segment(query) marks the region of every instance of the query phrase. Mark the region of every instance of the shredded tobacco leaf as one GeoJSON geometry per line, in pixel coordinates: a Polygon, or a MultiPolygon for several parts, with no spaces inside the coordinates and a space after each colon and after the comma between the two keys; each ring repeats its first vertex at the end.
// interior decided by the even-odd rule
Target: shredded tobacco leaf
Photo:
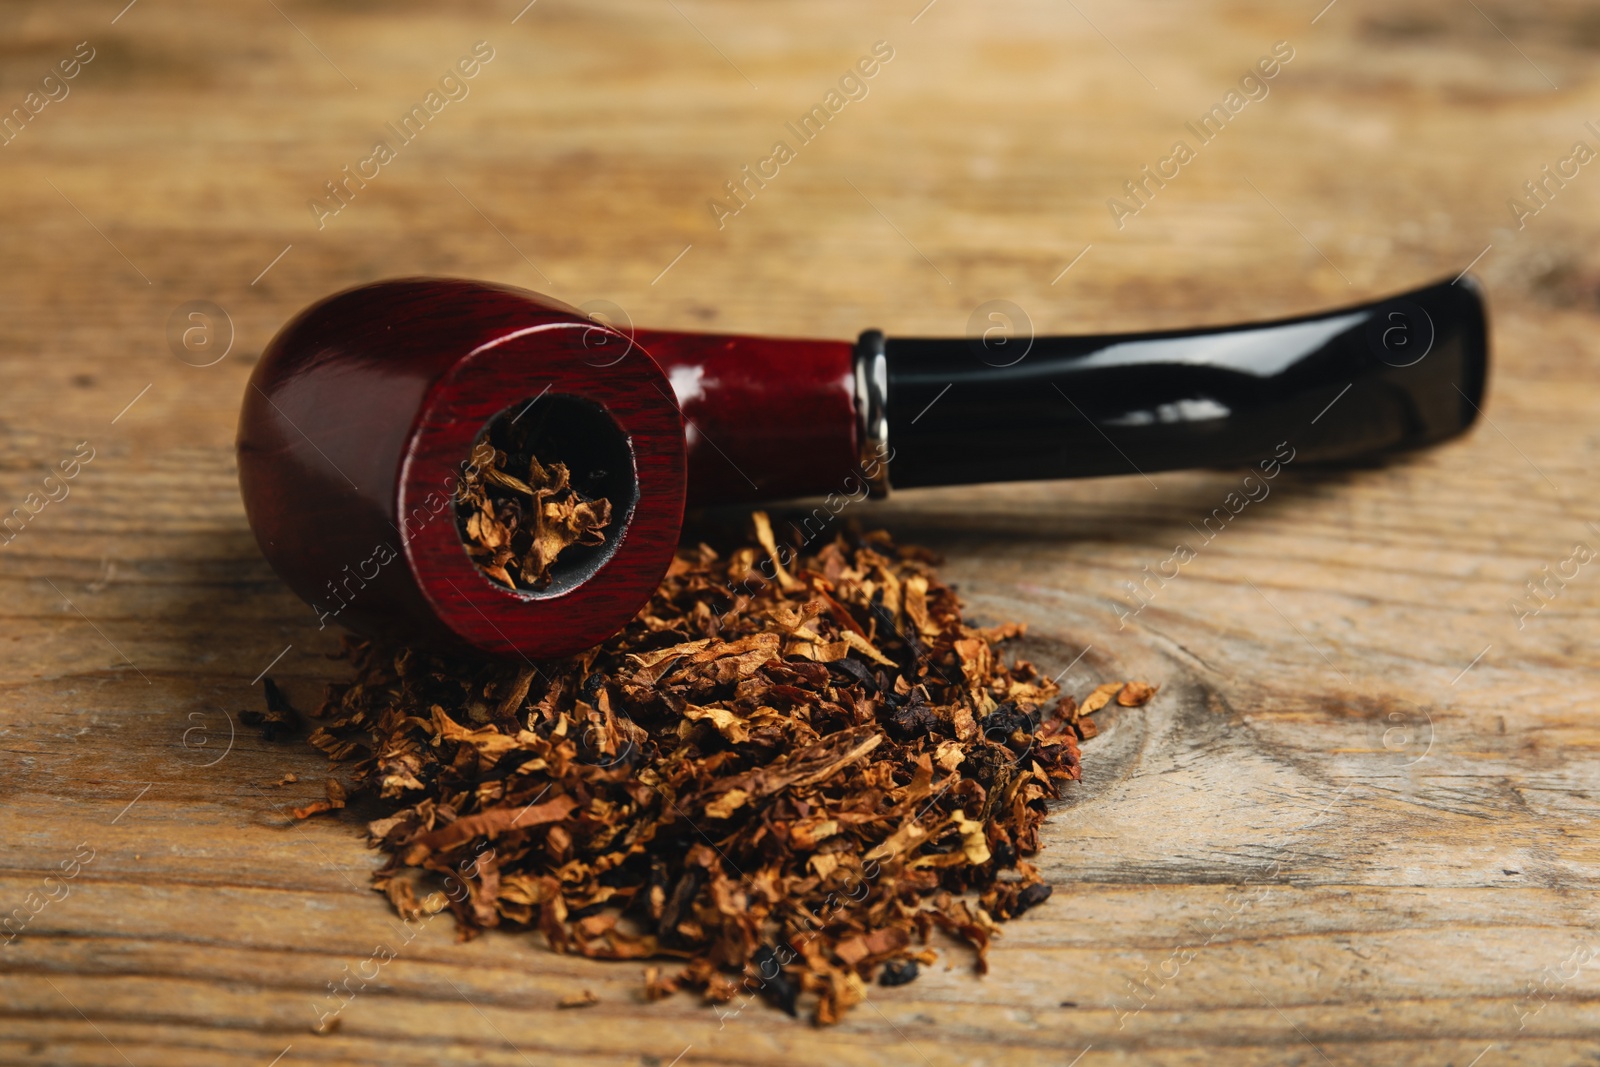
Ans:
{"type": "Polygon", "coordinates": [[[477,442],[456,493],[457,527],[470,556],[488,578],[512,589],[542,590],[551,583],[551,568],[561,553],[573,545],[600,545],[612,517],[609,500],[587,498],[572,487],[568,466],[556,461],[546,466],[517,442],[508,453],[486,439],[477,442]]]}
{"type": "Polygon", "coordinates": [[[923,551],[893,546],[886,534],[847,532],[809,557],[778,544],[765,514],[755,514],[756,542],[722,555],[705,545],[680,551],[647,607],[616,637],[581,655],[542,664],[503,664],[350,641],[355,681],[331,686],[312,743],[353,769],[352,795],[374,796],[387,813],[369,824],[370,841],[389,855],[373,880],[407,919],[451,908],[464,937],[496,925],[538,929],[555,951],[609,959],[677,958],[681,963],[645,969],[647,1000],[688,988],[719,1004],[758,995],[793,1015],[804,1001],[816,1023],[831,1023],[864,998],[868,983],[903,985],[935,958],[928,938],[936,928],[972,946],[980,973],[999,923],[1047,900],[1052,890],[1027,858],[1039,849],[1039,827],[1062,781],[1080,777],[1079,742],[1095,732],[1087,715],[1110,702],[1136,707],[1155,695],[1143,682],[1103,684],[1081,706],[1024,660],[1005,664],[998,646],[1024,633],[1021,625],[972,628],[923,551]]]}
{"type": "Polygon", "coordinates": [[[270,675],[262,678],[265,707],[266,711],[243,710],[240,714],[241,721],[247,725],[260,728],[260,735],[263,740],[270,742],[286,740],[296,735],[302,726],[301,716],[270,675]]]}

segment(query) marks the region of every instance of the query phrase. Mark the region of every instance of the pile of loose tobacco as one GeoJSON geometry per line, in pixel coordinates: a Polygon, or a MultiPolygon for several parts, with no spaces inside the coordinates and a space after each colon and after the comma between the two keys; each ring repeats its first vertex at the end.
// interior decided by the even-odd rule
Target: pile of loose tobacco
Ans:
{"type": "MultiPolygon", "coordinates": [[[[719,1002],[757,993],[792,1014],[803,997],[817,1022],[831,1022],[864,997],[867,982],[908,983],[933,956],[927,939],[935,927],[972,945],[980,972],[996,924],[1046,900],[1051,890],[1028,860],[1059,781],[1079,777],[1079,741],[1095,733],[1087,715],[1108,703],[1142,705],[1154,692],[1141,682],[1104,684],[1080,706],[1024,661],[1006,665],[996,647],[1023,632],[1016,624],[981,630],[962,623],[958,601],[918,550],[894,547],[885,534],[845,534],[806,558],[776,543],[766,515],[755,515],[756,543],[722,556],[705,545],[680,552],[650,603],[620,635],[585,654],[556,662],[506,665],[353,643],[357,680],[332,687],[312,741],[336,760],[354,761],[354,793],[376,794],[393,812],[369,824],[372,840],[390,856],[375,881],[407,918],[450,907],[465,933],[504,924],[538,928],[555,950],[612,959],[679,958],[681,965],[647,967],[644,993],[652,999],[686,987],[719,1002]]],[[[343,806],[343,791],[296,814],[343,806]]]]}

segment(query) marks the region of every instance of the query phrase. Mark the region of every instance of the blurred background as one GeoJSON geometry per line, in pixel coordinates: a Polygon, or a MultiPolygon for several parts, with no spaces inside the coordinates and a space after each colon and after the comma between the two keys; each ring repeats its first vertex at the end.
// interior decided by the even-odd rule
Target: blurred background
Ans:
{"type": "Polygon", "coordinates": [[[81,471],[1,546],[4,906],[86,839],[97,858],[0,958],[0,1060],[7,1063],[530,1062],[1074,1062],[1264,1062],[1569,1062],[1596,1021],[1594,976],[1543,977],[1587,943],[1594,915],[1562,894],[1594,883],[1592,745],[1595,586],[1574,578],[1532,618],[1507,605],[1597,535],[1587,497],[1596,452],[1594,350],[1600,303],[1600,7],[1575,0],[1184,0],[481,2],[0,2],[0,512],[24,505],[49,469],[76,455],[81,471]],[[1108,723],[1075,805],[1048,824],[1055,900],[1007,933],[982,984],[960,969],[875,997],[845,1025],[820,1036],[753,1010],[729,1027],[686,998],[644,1009],[631,1000],[637,969],[556,958],[525,937],[455,945],[441,926],[331,1037],[310,1037],[312,1000],[387,924],[355,824],[285,825],[278,805],[320,793],[321,754],[232,730],[267,669],[312,707],[338,641],[262,562],[239,505],[232,442],[241,393],[263,346],[293,312],[332,291],[387,276],[442,273],[526,286],[625,325],[852,338],[869,325],[900,335],[962,334],[985,301],[1011,300],[1041,334],[1172,327],[1304,313],[1456,276],[1469,268],[1485,282],[1496,331],[1487,418],[1468,439],[1383,471],[1294,474],[1125,630],[1116,598],[1234,483],[1222,472],[898,495],[861,516],[941,550],[979,615],[1031,621],[1030,655],[1080,686],[1107,675],[1165,682],[1167,704],[1108,723]],[[1200,915],[1295,840],[1283,887],[1137,1018],[1128,986],[1196,936],[1200,915]],[[552,1008],[576,980],[611,1002],[586,1014],[552,1008]]]}

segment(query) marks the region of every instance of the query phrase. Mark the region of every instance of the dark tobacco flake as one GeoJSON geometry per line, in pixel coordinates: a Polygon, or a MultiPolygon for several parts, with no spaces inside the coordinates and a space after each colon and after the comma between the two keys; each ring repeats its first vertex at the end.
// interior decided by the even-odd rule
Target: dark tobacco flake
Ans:
{"type": "Polygon", "coordinates": [[[763,945],[752,954],[751,961],[755,979],[759,982],[762,994],[772,1004],[792,1017],[797,1015],[796,1003],[800,992],[800,983],[791,975],[784,971],[782,958],[793,958],[793,953],[786,951],[782,957],[771,947],[763,945]]]}
{"type": "Polygon", "coordinates": [[[389,855],[374,883],[407,918],[451,909],[464,936],[501,925],[539,930],[555,951],[609,959],[677,958],[644,971],[648,1000],[690,989],[718,1003],[759,998],[830,1024],[864,998],[869,984],[903,985],[935,958],[927,940],[935,928],[972,946],[980,974],[1000,923],[1044,902],[1051,892],[1031,862],[1050,800],[1079,773],[1079,743],[1096,709],[1145,703],[1155,690],[1141,683],[1109,683],[1079,704],[1025,661],[1005,662],[998,646],[1022,634],[1022,627],[971,628],[924,552],[894,546],[885,534],[846,533],[808,557],[780,548],[765,515],[756,513],[754,542],[721,553],[705,545],[681,549],[651,601],[618,636],[576,657],[531,666],[350,642],[355,680],[331,687],[311,742],[350,769],[353,789],[385,814],[368,825],[371,842],[389,855]]]}
{"type": "Polygon", "coordinates": [[[284,740],[294,735],[300,730],[302,723],[300,715],[271,677],[262,677],[266,711],[245,710],[240,712],[241,721],[250,726],[259,727],[262,740],[269,742],[284,740]]]}
{"type": "Polygon", "coordinates": [[[917,979],[919,972],[919,965],[916,959],[890,960],[884,966],[878,978],[878,983],[883,986],[890,987],[908,984],[917,979]]]}

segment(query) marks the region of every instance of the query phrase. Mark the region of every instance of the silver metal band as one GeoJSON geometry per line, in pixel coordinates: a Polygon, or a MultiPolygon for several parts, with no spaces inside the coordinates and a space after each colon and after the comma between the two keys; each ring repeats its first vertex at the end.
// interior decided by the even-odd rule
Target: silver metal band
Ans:
{"type": "Polygon", "coordinates": [[[887,390],[887,367],[885,337],[880,330],[867,330],[860,335],[854,351],[855,399],[858,424],[859,451],[857,463],[873,497],[885,496],[890,492],[889,464],[892,454],[888,439],[888,424],[886,412],[887,390]]]}

